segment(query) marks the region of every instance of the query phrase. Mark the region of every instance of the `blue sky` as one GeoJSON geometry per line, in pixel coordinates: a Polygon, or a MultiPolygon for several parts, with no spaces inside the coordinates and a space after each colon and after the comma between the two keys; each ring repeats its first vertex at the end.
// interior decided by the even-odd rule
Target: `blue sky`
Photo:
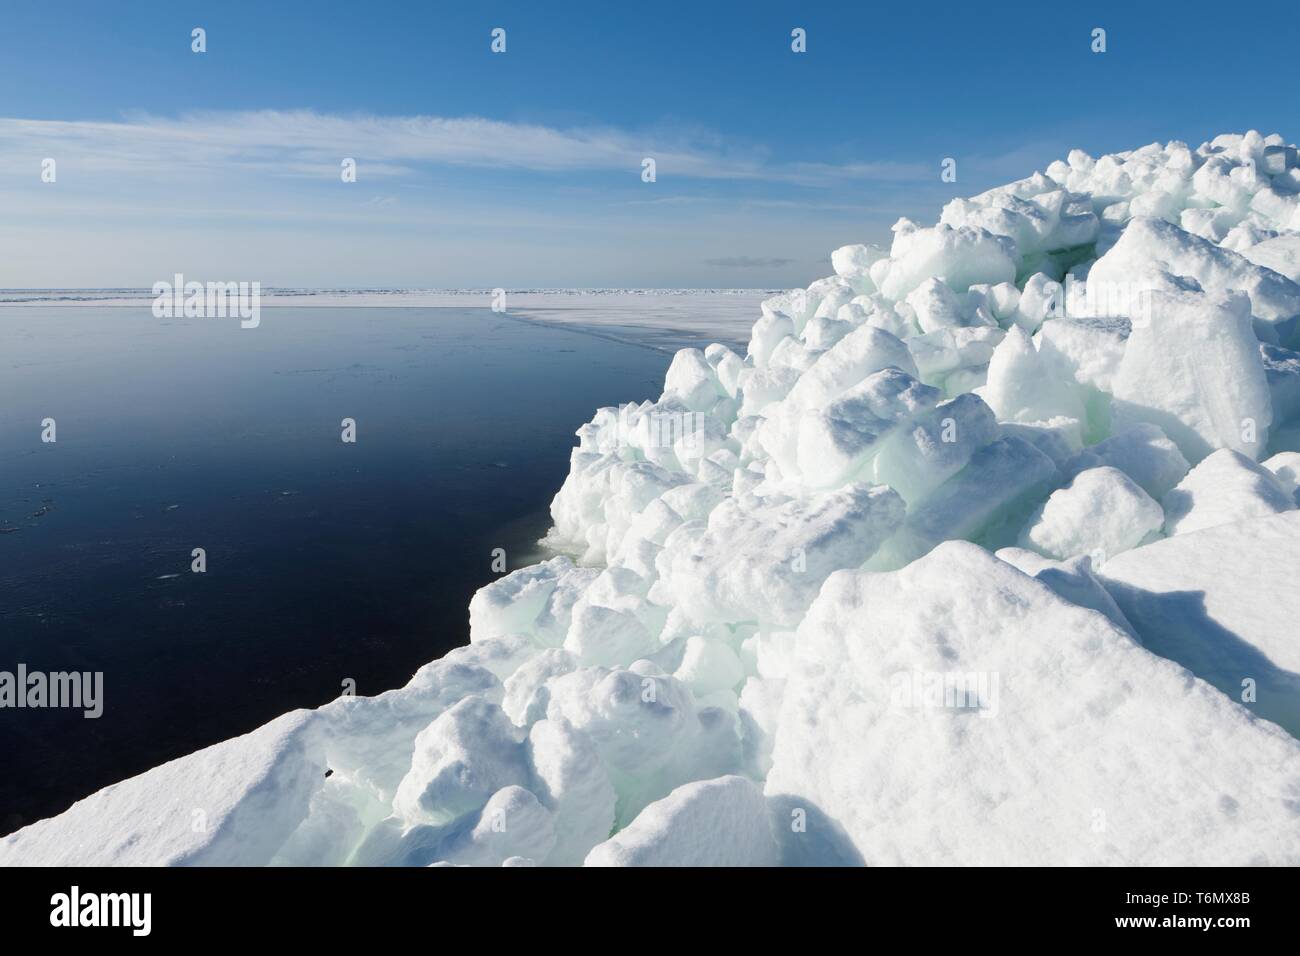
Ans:
{"type": "Polygon", "coordinates": [[[597,3],[193,2],[65,3],[7,0],[0,25],[0,287],[146,286],[177,271],[202,279],[257,279],[270,286],[780,286],[805,283],[829,271],[829,250],[852,240],[886,242],[898,216],[932,221],[944,201],[1032,173],[1076,146],[1095,154],[1173,138],[1196,145],[1219,132],[1254,128],[1296,139],[1300,110],[1289,76],[1300,13],[1203,3],[597,3]],[[939,181],[943,158],[957,158],[958,182],[939,181]],[[358,161],[358,182],[339,181],[344,156],[358,161]],[[1107,29],[1107,53],[1090,52],[1092,28],[1107,29]],[[191,53],[191,29],[207,29],[207,53],[191,53]],[[507,53],[489,51],[492,28],[506,29],[507,53]],[[641,182],[641,159],[656,158],[657,182],[641,182]],[[807,53],[792,53],[790,31],[807,30],[807,53]],[[57,162],[57,182],[40,182],[41,160],[57,162]]]}

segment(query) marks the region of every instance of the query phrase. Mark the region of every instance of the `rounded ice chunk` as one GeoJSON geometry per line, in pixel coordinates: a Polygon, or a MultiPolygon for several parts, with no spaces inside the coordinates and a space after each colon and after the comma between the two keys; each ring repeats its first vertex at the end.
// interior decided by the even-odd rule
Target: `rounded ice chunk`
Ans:
{"type": "Polygon", "coordinates": [[[1162,507],[1129,477],[1116,468],[1104,466],[1086,470],[1077,475],[1068,487],[1054,492],[1031,518],[1021,536],[1020,546],[1058,560],[1084,555],[1092,556],[1095,564],[1101,564],[1112,556],[1139,546],[1150,536],[1159,532],[1164,522],[1162,507]]]}
{"type": "Polygon", "coordinates": [[[725,393],[718,380],[716,372],[700,349],[688,348],[677,352],[667,372],[665,380],[664,397],[675,397],[691,411],[704,412],[712,408],[725,393]]]}
{"type": "Polygon", "coordinates": [[[527,783],[528,773],[522,743],[516,729],[500,707],[481,697],[472,696],[463,700],[441,715],[416,737],[411,767],[399,786],[393,800],[393,811],[407,823],[444,824],[481,809],[496,791],[509,785],[527,783]]]}
{"type": "Polygon", "coordinates": [[[735,775],[681,785],[668,796],[646,807],[627,828],[593,849],[584,862],[585,866],[768,866],[776,863],[776,847],[770,830],[767,805],[760,788],[747,779],[735,775]]]}
{"type": "Polygon", "coordinates": [[[745,678],[744,668],[734,650],[721,640],[711,640],[699,635],[694,635],[688,639],[682,661],[673,676],[689,685],[697,697],[704,697],[716,691],[736,688],[745,678]]]}
{"type": "Polygon", "coordinates": [[[797,443],[797,464],[806,485],[817,488],[835,487],[854,476],[881,446],[882,442],[896,429],[904,427],[916,416],[933,408],[942,396],[939,391],[894,368],[888,368],[871,375],[820,410],[807,412],[799,420],[797,443]]]}
{"type": "Polygon", "coordinates": [[[815,364],[801,376],[791,389],[785,400],[800,408],[821,407],[871,374],[891,366],[916,377],[917,370],[907,346],[894,335],[870,325],[865,325],[852,331],[819,358],[815,364]]]}
{"type": "Polygon", "coordinates": [[[1273,473],[1240,453],[1229,449],[1223,449],[1210,455],[1194,468],[1163,500],[1166,534],[1173,536],[1256,517],[1292,510],[1297,506],[1292,495],[1273,473]]]}
{"type": "Polygon", "coordinates": [[[437,852],[442,860],[460,865],[483,866],[496,866],[513,857],[544,860],[557,844],[553,817],[532,792],[518,785],[510,785],[499,790],[489,798],[473,828],[450,840],[437,852]]]}
{"type": "Polygon", "coordinates": [[[1281,486],[1300,501],[1300,452],[1281,452],[1262,462],[1263,466],[1274,474],[1281,486]]]}
{"type": "Polygon", "coordinates": [[[1155,293],[1151,295],[1149,320],[1134,324],[1114,385],[1116,424],[1147,422],[1158,425],[1193,464],[1218,448],[1234,449],[1253,459],[1262,456],[1272,418],[1271,398],[1258,343],[1251,327],[1248,299],[1241,294],[1213,297],[1195,293],[1155,293]]]}
{"type": "Polygon", "coordinates": [[[1187,474],[1191,467],[1176,445],[1168,439],[1158,426],[1141,422],[1081,451],[1064,464],[1063,471],[1072,478],[1083,471],[1104,466],[1117,468],[1131,478],[1149,495],[1159,501],[1187,474]]]}
{"type": "Polygon", "coordinates": [[[981,394],[1000,421],[1033,422],[1062,417],[1083,421],[1084,408],[1077,384],[1072,380],[1063,380],[1040,354],[1029,335],[1020,327],[1013,326],[994,352],[988,368],[988,382],[981,394]]]}
{"type": "Polygon", "coordinates": [[[868,244],[855,244],[843,246],[834,250],[831,255],[832,266],[837,275],[848,278],[863,275],[868,275],[873,264],[887,256],[886,251],[877,246],[868,244]]]}
{"type": "Polygon", "coordinates": [[[903,219],[895,228],[887,273],[879,283],[882,293],[893,301],[901,299],[931,277],[941,277],[951,289],[964,292],[973,284],[986,283],[991,285],[1014,280],[1016,273],[1014,241],[982,229],[963,226],[955,228],[943,223],[931,228],[918,227],[903,219]]]}
{"type": "Polygon", "coordinates": [[[540,720],[529,730],[528,751],[534,781],[532,787],[541,803],[551,811],[555,841],[550,854],[539,858],[547,865],[578,865],[592,846],[607,836],[614,822],[616,795],[607,770],[591,740],[564,721],[540,720]]]}

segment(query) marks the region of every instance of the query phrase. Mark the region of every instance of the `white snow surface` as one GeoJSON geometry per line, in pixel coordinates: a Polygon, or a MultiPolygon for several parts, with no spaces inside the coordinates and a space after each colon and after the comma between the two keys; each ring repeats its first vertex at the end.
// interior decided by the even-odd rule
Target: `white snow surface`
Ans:
{"type": "Polygon", "coordinates": [[[760,786],[743,777],[733,775],[682,785],[665,798],[646,807],[629,826],[596,847],[586,856],[585,866],[770,866],[777,862],[777,849],[769,822],[769,809],[760,786]],[[709,833],[709,840],[699,840],[701,833],[709,833]]]}
{"type": "Polygon", "coordinates": [[[421,669],[406,687],[371,698],[341,698],[102,790],[60,815],[0,840],[0,863],[381,865],[1300,864],[1300,672],[1295,577],[1300,561],[1300,274],[1300,167],[1281,136],[1222,135],[1194,149],[1176,141],[1094,159],[1079,150],[1020,181],[948,204],[933,227],[900,220],[890,248],[850,245],[832,253],[834,275],[761,301],[744,354],[723,344],[678,351],[659,400],[601,409],[578,431],[569,474],[552,505],[551,559],[488,584],[470,603],[471,644],[421,669]]]}
{"type": "Polygon", "coordinates": [[[1251,698],[1250,709],[1300,736],[1300,589],[1295,586],[1296,569],[1300,566],[1300,512],[1293,511],[1228,523],[1185,534],[1115,557],[1100,570],[1101,580],[1147,648],[1179,662],[1235,700],[1251,698]]]}
{"type": "MultiPolygon", "coordinates": [[[[1292,803],[1300,789],[1296,742],[1173,663],[1150,653],[1101,614],[1077,606],[973,544],[949,541],[903,570],[885,574],[843,570],[829,579],[797,634],[766,791],[789,815],[806,808],[828,839],[870,864],[1288,864],[1300,861],[1292,803]],[[1251,768],[1271,768],[1253,780],[1251,768]]],[[[803,861],[802,835],[782,827],[787,861],[803,861]]]]}

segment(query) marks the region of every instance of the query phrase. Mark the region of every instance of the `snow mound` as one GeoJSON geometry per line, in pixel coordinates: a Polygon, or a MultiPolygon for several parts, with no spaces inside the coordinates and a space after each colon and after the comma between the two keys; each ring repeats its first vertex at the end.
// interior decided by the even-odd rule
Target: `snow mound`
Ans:
{"type": "Polygon", "coordinates": [[[1223,135],[1194,149],[1177,141],[1096,158],[1078,150],[1029,177],[947,205],[932,227],[900,219],[888,250],[858,243],[832,252],[833,275],[763,300],[744,353],[717,344],[676,354],[659,399],[600,409],[578,432],[568,475],[552,503],[551,559],[484,586],[470,603],[471,643],[420,670],[406,687],[372,698],[345,698],[156,769],[0,841],[0,862],[478,865],[861,863],[1055,863],[1208,864],[1300,862],[1300,695],[1294,639],[1300,464],[1300,167],[1280,135],[1223,135]],[[206,810],[206,831],[190,827],[194,809],[206,810]]]}
{"type": "Polygon", "coordinates": [[[768,805],[759,786],[744,777],[732,776],[687,784],[674,790],[669,796],[646,807],[626,829],[592,849],[585,861],[585,866],[768,866],[776,863],[776,845],[772,837],[768,817],[768,805]],[[700,834],[709,834],[708,840],[700,840],[700,834]]]}
{"type": "Polygon", "coordinates": [[[310,711],[294,711],[249,734],[223,742],[104,789],[79,802],[59,816],[29,826],[0,842],[0,866],[39,864],[55,866],[230,865],[262,865],[270,861],[278,848],[307,819],[310,797],[326,771],[311,732],[317,717],[310,711]]]}
{"type": "Polygon", "coordinates": [[[1158,533],[1164,522],[1164,514],[1159,504],[1120,470],[1106,466],[1084,470],[1065,488],[1054,492],[1030,519],[1022,534],[1022,546],[1051,558],[1063,559],[1087,554],[1107,557],[1139,546],[1147,538],[1158,533]]]}
{"type": "Polygon", "coordinates": [[[1223,449],[1207,457],[1164,497],[1166,534],[1172,536],[1264,515],[1284,512],[1295,509],[1294,498],[1282,480],[1267,469],[1234,451],[1223,449]]]}
{"type": "MultiPolygon", "coordinates": [[[[974,545],[949,541],[900,572],[841,572],[830,579],[799,629],[766,791],[793,815],[813,806],[867,864],[1001,864],[1266,863],[1294,865],[1300,855],[1294,836],[1300,787],[1300,744],[1174,664],[1148,652],[1099,613],[1080,608],[974,545]]],[[[798,828],[787,824],[782,833],[788,856],[806,861],[798,828]]]]}
{"type": "Polygon", "coordinates": [[[1300,511],[1217,525],[1118,556],[1103,567],[1100,578],[1148,649],[1177,661],[1253,711],[1300,736],[1300,633],[1295,622],[1300,619],[1300,590],[1295,585],[1296,568],[1300,566],[1300,511]]]}

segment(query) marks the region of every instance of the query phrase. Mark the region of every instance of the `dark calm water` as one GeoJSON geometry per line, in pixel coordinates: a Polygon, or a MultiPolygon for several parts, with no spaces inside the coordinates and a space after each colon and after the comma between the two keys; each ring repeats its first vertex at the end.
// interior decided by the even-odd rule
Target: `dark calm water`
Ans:
{"type": "Polygon", "coordinates": [[[491,549],[505,547],[511,570],[536,558],[534,543],[547,527],[546,507],[565,475],[574,432],[598,406],[658,396],[670,355],[471,309],[266,309],[256,330],[226,319],[157,320],[145,308],[29,308],[0,310],[0,670],[104,671],[104,716],[94,721],[72,711],[0,709],[0,834],[51,814],[103,786],[256,726],[290,709],[331,700],[350,677],[363,695],[399,686],[421,665],[467,640],[467,602],[475,589],[493,579],[491,549]],[[207,573],[190,573],[191,550],[206,548],[207,573]],[[357,443],[339,440],[345,416],[357,420],[357,443]],[[44,418],[56,419],[57,443],[40,442],[44,418]]]}

